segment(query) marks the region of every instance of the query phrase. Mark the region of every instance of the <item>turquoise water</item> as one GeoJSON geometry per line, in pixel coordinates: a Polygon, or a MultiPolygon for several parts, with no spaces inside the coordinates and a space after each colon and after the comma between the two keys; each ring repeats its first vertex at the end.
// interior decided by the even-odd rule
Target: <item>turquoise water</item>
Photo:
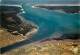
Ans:
{"type": "Polygon", "coordinates": [[[80,27],[80,17],[79,19],[80,14],[79,13],[77,14],[64,13],[53,11],[51,11],[46,9],[36,8],[32,8],[31,5],[24,5],[23,8],[25,11],[25,13],[21,15],[24,17],[24,18],[33,22],[38,25],[39,29],[37,33],[33,36],[31,40],[36,41],[36,40],[40,40],[51,37],[53,36],[50,36],[56,32],[59,32],[63,34],[69,33],[73,34],[71,33],[79,33],[80,27]]]}
{"type": "Polygon", "coordinates": [[[37,33],[33,36],[31,37],[33,38],[22,41],[18,43],[16,43],[12,45],[0,48],[3,50],[1,50],[2,52],[0,53],[5,53],[6,51],[10,51],[12,49],[22,46],[26,44],[28,44],[38,41],[48,38],[53,37],[52,34],[54,34],[56,31],[56,33],[59,32],[63,34],[69,33],[70,34],[75,33],[79,33],[80,35],[80,13],[76,14],[65,13],[53,11],[45,9],[37,8],[32,8],[31,5],[23,5],[23,10],[24,8],[25,13],[19,14],[22,16],[27,20],[31,21],[36,24],[39,28],[37,33]]]}
{"type": "MultiPolygon", "coordinates": [[[[80,17],[79,19],[80,14],[78,14],[80,13],[76,14],[62,13],[48,10],[44,9],[34,8],[31,7],[31,5],[23,5],[23,7],[24,11],[26,12],[21,14],[25,19],[33,22],[37,25],[38,25],[39,29],[37,33],[33,36],[32,37],[30,40],[25,40],[21,42],[13,44],[13,45],[8,46],[1,48],[1,53],[5,53],[5,52],[18,47],[23,46],[23,45],[32,43],[34,40],[34,42],[37,41],[47,38],[52,37],[51,35],[55,33],[56,32],[61,32],[62,34],[69,33],[80,33],[79,29],[80,31],[80,17]]],[[[17,4],[21,5],[23,3],[29,4],[27,3],[31,4],[32,3],[51,3],[49,4],[58,3],[58,4],[61,3],[59,4],[65,3],[63,4],[68,3],[79,3],[77,1],[79,0],[66,0],[68,1],[64,0],[43,0],[45,1],[41,0],[1,0],[0,3],[1,4],[11,4],[16,5],[17,4]]]]}

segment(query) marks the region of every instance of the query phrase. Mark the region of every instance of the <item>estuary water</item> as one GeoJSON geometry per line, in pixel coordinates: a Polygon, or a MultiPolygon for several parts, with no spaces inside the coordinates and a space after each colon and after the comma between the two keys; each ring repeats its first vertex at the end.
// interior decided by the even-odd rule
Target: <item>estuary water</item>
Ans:
{"type": "Polygon", "coordinates": [[[47,38],[54,37],[50,35],[53,35],[51,34],[57,33],[61,33],[62,35],[65,34],[70,34],[79,33],[80,27],[80,22],[79,24],[80,19],[79,16],[80,14],[79,13],[77,14],[65,13],[61,12],[53,11],[46,9],[38,8],[34,8],[30,5],[24,5],[23,8],[25,12],[25,13],[21,15],[24,17],[26,17],[24,18],[33,22],[38,25],[39,29],[38,32],[30,39],[33,41],[41,40],[47,38]]]}
{"type": "MultiPolygon", "coordinates": [[[[37,8],[33,8],[32,5],[24,5],[22,6],[24,10],[24,13],[20,14],[22,16],[26,19],[24,20],[28,20],[34,23],[38,26],[38,32],[33,36],[31,36],[33,37],[27,40],[21,41],[23,42],[16,43],[12,45],[1,48],[1,53],[3,53],[10,50],[24,45],[27,44],[33,43],[37,41],[40,41],[47,38],[52,38],[53,37],[54,38],[53,34],[56,33],[61,33],[62,35],[67,33],[70,34],[79,33],[80,35],[80,30],[79,32],[80,28],[80,17],[79,19],[80,13],[75,14],[67,13],[60,12],[48,10],[48,9],[37,8]]],[[[62,36],[61,38],[63,38],[62,36]]]]}

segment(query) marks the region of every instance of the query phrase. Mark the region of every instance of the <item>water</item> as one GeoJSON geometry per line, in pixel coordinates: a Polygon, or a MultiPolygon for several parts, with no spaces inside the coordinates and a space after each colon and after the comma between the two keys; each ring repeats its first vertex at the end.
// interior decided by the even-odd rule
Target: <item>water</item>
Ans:
{"type": "Polygon", "coordinates": [[[23,7],[26,13],[22,15],[26,18],[26,19],[31,21],[35,23],[39,26],[39,30],[36,34],[36,35],[33,36],[31,40],[35,41],[38,40],[44,39],[48,37],[52,37],[50,36],[56,32],[61,32],[63,34],[68,33],[72,33],[70,34],[78,32],[79,29],[80,31],[79,27],[80,29],[79,20],[80,20],[79,17],[80,14],[76,14],[64,13],[53,11],[48,10],[44,9],[37,8],[33,8],[29,5],[30,6],[27,5],[23,6],[23,7]]]}
{"type": "Polygon", "coordinates": [[[36,8],[32,8],[32,6],[30,5],[23,5],[23,10],[24,8],[25,13],[19,14],[22,16],[27,20],[34,22],[37,26],[38,25],[39,28],[37,33],[33,36],[32,37],[31,39],[22,41],[23,42],[16,43],[12,45],[8,46],[2,48],[2,53],[3,53],[12,49],[22,46],[26,44],[28,44],[38,41],[48,38],[53,37],[52,35],[56,32],[61,32],[62,34],[71,33],[78,33],[76,32],[80,33],[79,31],[80,29],[80,17],[79,19],[80,14],[79,13],[77,14],[64,13],[60,12],[52,11],[45,9],[36,8]]]}

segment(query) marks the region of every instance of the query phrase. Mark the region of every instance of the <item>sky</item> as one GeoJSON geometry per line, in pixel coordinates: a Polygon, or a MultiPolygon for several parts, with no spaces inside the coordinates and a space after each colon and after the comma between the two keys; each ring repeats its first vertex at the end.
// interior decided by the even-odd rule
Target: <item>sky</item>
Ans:
{"type": "MultiPolygon", "coordinates": [[[[2,2],[0,3],[9,3],[13,4],[24,3],[54,3],[52,4],[57,3],[76,3],[80,2],[80,0],[2,0],[2,2]]],[[[0,0],[0,1],[1,1],[1,0],[0,0]]]]}

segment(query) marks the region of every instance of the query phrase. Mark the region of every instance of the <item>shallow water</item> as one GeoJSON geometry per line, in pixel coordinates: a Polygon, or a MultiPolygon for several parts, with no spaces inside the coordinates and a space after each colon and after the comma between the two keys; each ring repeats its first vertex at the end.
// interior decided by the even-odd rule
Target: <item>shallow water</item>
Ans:
{"type": "Polygon", "coordinates": [[[59,32],[62,34],[70,33],[68,34],[80,33],[79,30],[80,30],[80,26],[79,23],[80,25],[79,20],[80,20],[79,16],[80,14],[79,13],[77,14],[64,13],[53,11],[48,10],[39,8],[33,8],[29,5],[24,5],[23,7],[25,11],[25,14],[22,14],[25,18],[26,19],[31,21],[38,25],[39,29],[37,33],[36,32],[36,36],[35,34],[31,40],[36,41],[34,40],[39,40],[44,39],[48,37],[53,37],[51,35],[55,33],[55,32],[59,32]]]}
{"type": "Polygon", "coordinates": [[[80,14],[75,14],[65,13],[53,11],[48,10],[44,9],[36,8],[32,8],[32,6],[30,5],[23,5],[23,10],[24,8],[25,13],[19,14],[22,16],[27,20],[28,20],[35,23],[39,28],[37,33],[33,36],[31,36],[33,37],[27,40],[21,41],[23,42],[16,43],[12,45],[8,46],[2,48],[2,53],[3,53],[10,50],[24,45],[27,44],[42,40],[44,39],[54,37],[52,35],[55,33],[61,33],[62,35],[68,33],[70,34],[71,32],[71,34],[78,33],[80,34],[79,29],[80,31],[80,21],[79,23],[80,19],[79,16],[80,14]]]}

